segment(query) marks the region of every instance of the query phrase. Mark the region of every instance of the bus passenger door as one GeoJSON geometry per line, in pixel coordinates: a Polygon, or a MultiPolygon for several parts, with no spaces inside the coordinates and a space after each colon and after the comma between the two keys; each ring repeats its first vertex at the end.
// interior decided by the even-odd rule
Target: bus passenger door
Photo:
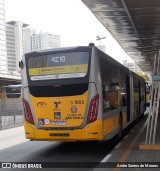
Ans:
{"type": "Polygon", "coordinates": [[[139,109],[138,113],[139,111],[138,116],[140,116],[141,112],[141,89],[140,80],[138,83],[139,98],[139,109]]]}
{"type": "Polygon", "coordinates": [[[126,76],[126,81],[127,95],[127,122],[131,121],[130,120],[130,83],[129,76],[126,76]]]}

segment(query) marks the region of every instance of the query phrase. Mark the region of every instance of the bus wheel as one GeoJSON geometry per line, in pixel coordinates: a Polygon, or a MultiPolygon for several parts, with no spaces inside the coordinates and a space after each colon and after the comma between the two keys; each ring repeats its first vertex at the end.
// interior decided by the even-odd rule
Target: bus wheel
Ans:
{"type": "Polygon", "coordinates": [[[122,138],[123,128],[123,123],[122,112],[119,117],[119,127],[118,138],[121,139],[122,138]]]}

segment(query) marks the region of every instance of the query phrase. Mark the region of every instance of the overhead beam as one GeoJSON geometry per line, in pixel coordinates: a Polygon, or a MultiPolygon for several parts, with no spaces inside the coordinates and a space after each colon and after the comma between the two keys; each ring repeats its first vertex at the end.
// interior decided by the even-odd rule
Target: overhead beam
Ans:
{"type": "MultiPolygon", "coordinates": [[[[138,32],[136,27],[130,14],[126,4],[125,1],[126,0],[121,0],[121,1],[126,12],[133,27],[139,39],[141,46],[142,44],[142,49],[144,46],[143,42],[138,32]]],[[[148,56],[147,55],[148,60],[150,63],[151,65],[151,62],[148,56]]]]}

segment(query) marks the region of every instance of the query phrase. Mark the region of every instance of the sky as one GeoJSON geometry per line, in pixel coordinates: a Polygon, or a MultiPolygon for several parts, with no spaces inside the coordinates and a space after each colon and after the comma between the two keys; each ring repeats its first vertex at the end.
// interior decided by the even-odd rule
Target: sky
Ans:
{"type": "Polygon", "coordinates": [[[37,29],[38,31],[47,32],[58,34],[61,36],[61,47],[78,46],[87,46],[91,41],[97,45],[101,44],[106,46],[106,53],[122,63],[123,60],[128,60],[129,62],[133,61],[131,59],[123,50],[119,45],[97,19],[83,3],[79,0],[4,0],[5,8],[5,21],[21,21],[24,23],[29,24],[31,28],[37,29]],[[107,37],[104,39],[100,41],[102,42],[96,40],[96,36],[103,37],[107,37]]]}

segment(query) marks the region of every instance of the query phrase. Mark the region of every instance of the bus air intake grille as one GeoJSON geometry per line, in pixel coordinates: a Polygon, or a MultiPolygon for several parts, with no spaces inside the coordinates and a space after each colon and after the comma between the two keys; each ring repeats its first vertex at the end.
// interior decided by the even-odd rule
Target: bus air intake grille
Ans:
{"type": "Polygon", "coordinates": [[[68,137],[70,135],[67,133],[51,133],[50,136],[57,136],[55,137],[59,136],[64,137],[68,137]]]}

